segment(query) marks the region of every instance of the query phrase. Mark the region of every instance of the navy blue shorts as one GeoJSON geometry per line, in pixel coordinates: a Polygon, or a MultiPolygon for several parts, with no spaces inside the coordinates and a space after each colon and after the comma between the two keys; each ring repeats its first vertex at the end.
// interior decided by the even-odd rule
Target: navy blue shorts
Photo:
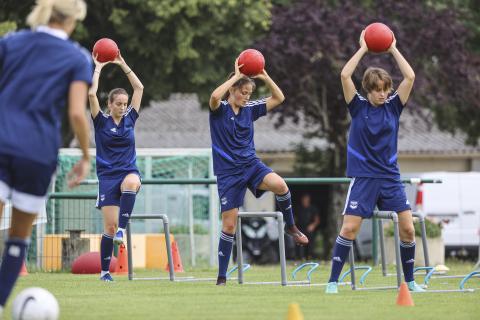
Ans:
{"type": "Polygon", "coordinates": [[[126,176],[132,173],[138,175],[141,181],[140,173],[133,171],[135,172],[129,172],[123,175],[113,178],[103,178],[99,179],[99,186],[97,198],[96,207],[100,209],[104,206],[120,206],[121,188],[122,183],[126,176]]]}
{"type": "Polygon", "coordinates": [[[366,218],[371,218],[376,206],[382,211],[391,211],[400,212],[411,209],[409,201],[407,200],[404,186],[402,182],[398,180],[385,178],[377,178],[358,177],[352,178],[348,192],[343,213],[347,215],[354,215],[366,218]]]}
{"type": "Polygon", "coordinates": [[[258,161],[244,168],[242,173],[233,175],[223,174],[217,175],[217,184],[221,207],[222,212],[235,208],[238,208],[243,205],[247,187],[258,199],[266,191],[262,190],[259,190],[258,187],[262,182],[265,176],[274,171],[260,161],[258,161]]]}
{"type": "Polygon", "coordinates": [[[48,165],[15,156],[0,154],[0,201],[5,202],[9,198],[14,207],[25,212],[32,213],[38,213],[45,208],[46,196],[54,173],[56,169],[57,163],[55,162],[48,165]]]}

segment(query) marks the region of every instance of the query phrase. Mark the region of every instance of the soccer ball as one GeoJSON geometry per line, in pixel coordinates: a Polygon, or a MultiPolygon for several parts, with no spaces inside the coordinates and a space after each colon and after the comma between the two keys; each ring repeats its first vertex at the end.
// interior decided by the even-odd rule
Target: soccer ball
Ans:
{"type": "Polygon", "coordinates": [[[42,288],[34,287],[32,288],[28,288],[20,292],[13,301],[12,316],[14,320],[38,320],[42,319],[47,320],[57,320],[59,316],[59,306],[55,297],[48,291],[42,288]]]}

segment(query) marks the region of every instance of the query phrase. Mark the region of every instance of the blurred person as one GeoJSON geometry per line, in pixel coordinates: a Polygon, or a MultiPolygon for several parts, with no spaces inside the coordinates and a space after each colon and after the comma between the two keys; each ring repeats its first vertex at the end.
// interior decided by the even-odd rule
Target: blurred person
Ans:
{"type": "Polygon", "coordinates": [[[320,224],[320,213],[317,207],[311,203],[311,195],[307,193],[302,195],[300,203],[300,207],[296,210],[296,223],[299,229],[303,230],[309,241],[308,245],[304,246],[295,246],[296,259],[304,259],[308,260],[311,259],[314,252],[315,239],[316,231],[320,224]]]}
{"type": "Polygon", "coordinates": [[[97,202],[97,208],[102,210],[104,221],[104,231],[102,235],[100,248],[101,270],[100,280],[108,282],[113,281],[109,271],[111,257],[114,243],[122,245],[126,227],[133,210],[137,194],[141,185],[140,173],[136,165],[136,158],[134,129],[141,103],[144,86],[119,53],[115,61],[102,63],[94,57],[95,68],[92,81],[92,85],[88,93],[91,113],[95,131],[96,153],[96,164],[99,187],[97,202]],[[133,94],[129,105],[128,103],[129,97],[127,91],[122,88],[117,88],[110,91],[107,104],[108,112],[102,112],[97,95],[99,79],[103,67],[110,63],[118,65],[126,75],[133,89],[133,94]]]}
{"type": "Polygon", "coordinates": [[[337,281],[342,268],[362,223],[362,219],[371,217],[376,205],[381,210],[394,211],[398,213],[401,243],[400,247],[404,277],[410,291],[420,292],[425,290],[415,283],[413,273],[415,250],[415,235],[410,205],[406,197],[397,162],[397,146],[400,115],[410,95],[415,77],[414,71],[396,47],[395,37],[388,51],[395,60],[404,78],[395,92],[391,93],[393,86],[391,76],[383,69],[370,67],[364,73],[362,87],[367,94],[366,98],[358,93],[352,79],[352,75],[361,59],[369,51],[362,31],[360,38],[360,48],[346,64],[341,73],[341,79],[345,101],[352,119],[347,148],[347,176],[352,178],[348,191],[343,214],[343,225],[334,245],[331,274],[325,293],[338,293],[337,281]]]}
{"type": "Polygon", "coordinates": [[[92,73],[92,62],[87,51],[69,39],[76,26],[77,22],[83,20],[86,14],[86,3],[82,0],[39,0],[27,18],[27,24],[31,26],[31,30],[22,30],[8,34],[0,40],[0,216],[8,198],[12,205],[12,216],[8,239],[5,244],[0,272],[0,316],[17,279],[25,258],[34,222],[39,212],[45,207],[48,188],[57,165],[58,150],[61,144],[61,126],[63,110],[67,104],[69,120],[82,151],[82,157],[75,165],[69,174],[68,183],[70,187],[78,185],[88,174],[90,167],[90,160],[88,152],[89,136],[88,121],[85,114],[87,93],[92,73]]]}
{"type": "Polygon", "coordinates": [[[210,98],[210,131],[211,135],[214,172],[217,177],[217,186],[221,204],[222,220],[222,230],[219,242],[218,256],[219,260],[219,269],[217,281],[217,285],[226,285],[226,274],[231,253],[233,240],[239,208],[243,203],[247,187],[258,198],[266,191],[271,191],[275,193],[277,203],[283,214],[286,225],[286,233],[293,237],[294,241],[300,245],[308,245],[308,239],[295,225],[292,209],[290,192],[284,180],[263,163],[256,155],[253,137],[254,133],[253,122],[284,102],[284,96],[281,90],[269,76],[265,70],[255,77],[266,84],[271,93],[270,97],[253,101],[249,101],[255,87],[255,82],[240,72],[237,58],[234,67],[235,72],[222,84],[213,91],[210,98]]]}

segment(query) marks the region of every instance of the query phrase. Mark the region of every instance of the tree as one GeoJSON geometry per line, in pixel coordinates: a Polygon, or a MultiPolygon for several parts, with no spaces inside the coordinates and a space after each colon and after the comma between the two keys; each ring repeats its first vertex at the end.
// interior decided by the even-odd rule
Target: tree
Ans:
{"type": "MultiPolygon", "coordinates": [[[[284,107],[277,110],[280,114],[279,126],[288,117],[294,120],[304,117],[309,131],[307,137],[319,137],[327,140],[329,146],[314,162],[318,166],[309,173],[342,177],[345,173],[347,132],[349,123],[339,77],[342,67],[358,48],[358,39],[362,29],[371,22],[380,21],[390,26],[395,33],[399,49],[411,63],[416,73],[415,87],[407,109],[422,115],[419,110],[427,109],[434,113],[440,128],[451,131],[461,130],[467,133],[470,143],[476,143],[480,135],[480,104],[478,100],[480,80],[478,76],[480,70],[479,57],[468,50],[467,43],[471,34],[461,20],[458,11],[434,7],[423,1],[408,0],[404,1],[389,0],[360,2],[352,0],[333,1],[321,0],[303,0],[273,12],[272,23],[269,33],[255,45],[266,57],[268,70],[279,83],[287,98],[284,107]]],[[[398,86],[401,75],[392,57],[386,54],[378,55],[369,54],[362,61],[354,75],[354,80],[360,90],[361,75],[367,66],[380,66],[388,70],[398,86]]],[[[345,186],[332,186],[332,192],[327,233],[332,245],[336,234],[336,218],[343,209],[345,186]]],[[[300,145],[299,160],[309,161],[309,153],[300,145]]],[[[310,166],[302,165],[302,171],[310,166]]]]}
{"type": "MultiPolygon", "coordinates": [[[[143,104],[147,105],[151,99],[167,98],[171,92],[194,92],[198,94],[202,102],[207,101],[212,89],[219,83],[225,79],[229,72],[233,70],[233,64],[237,55],[268,29],[270,22],[271,0],[153,0],[149,1],[139,0],[105,0],[101,1],[87,0],[88,8],[87,17],[76,30],[73,38],[87,48],[92,48],[96,40],[105,37],[113,38],[120,47],[122,54],[138,75],[145,87],[143,104]]],[[[1,21],[10,21],[21,27],[25,27],[24,21],[35,1],[29,0],[19,5],[18,1],[4,0],[0,14],[1,21]]],[[[116,87],[130,88],[126,78],[115,66],[106,68],[101,78],[99,92],[104,100],[108,91],[116,87]]]]}

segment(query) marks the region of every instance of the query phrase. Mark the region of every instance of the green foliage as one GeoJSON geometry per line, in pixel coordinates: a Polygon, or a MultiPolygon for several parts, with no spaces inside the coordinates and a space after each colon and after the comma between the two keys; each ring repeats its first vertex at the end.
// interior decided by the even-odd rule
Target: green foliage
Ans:
{"type": "MultiPolygon", "coordinates": [[[[134,0],[111,1],[88,1],[89,12],[85,21],[76,34],[77,39],[87,48],[92,48],[96,40],[103,37],[110,37],[118,43],[124,57],[146,86],[144,105],[151,99],[167,98],[171,92],[196,92],[205,103],[213,88],[222,81],[233,68],[233,63],[239,52],[247,47],[267,30],[270,24],[271,0],[255,0],[154,0],[150,1],[134,0]]],[[[105,93],[115,87],[129,87],[127,80],[115,66],[108,67],[101,80],[100,90],[105,93]]]]}
{"type": "Polygon", "coordinates": [[[13,31],[17,29],[17,24],[13,21],[3,21],[5,22],[0,22],[0,37],[4,35],[9,32],[13,31]]]}
{"type": "MultiPolygon", "coordinates": [[[[441,237],[441,230],[442,228],[440,223],[435,223],[429,220],[430,219],[425,219],[425,224],[426,234],[428,238],[436,238],[441,237]]],[[[393,223],[390,223],[388,227],[385,230],[385,234],[388,236],[393,237],[394,233],[393,228],[393,223]]],[[[420,224],[418,223],[414,223],[416,237],[421,237],[421,231],[420,224]]]]}

